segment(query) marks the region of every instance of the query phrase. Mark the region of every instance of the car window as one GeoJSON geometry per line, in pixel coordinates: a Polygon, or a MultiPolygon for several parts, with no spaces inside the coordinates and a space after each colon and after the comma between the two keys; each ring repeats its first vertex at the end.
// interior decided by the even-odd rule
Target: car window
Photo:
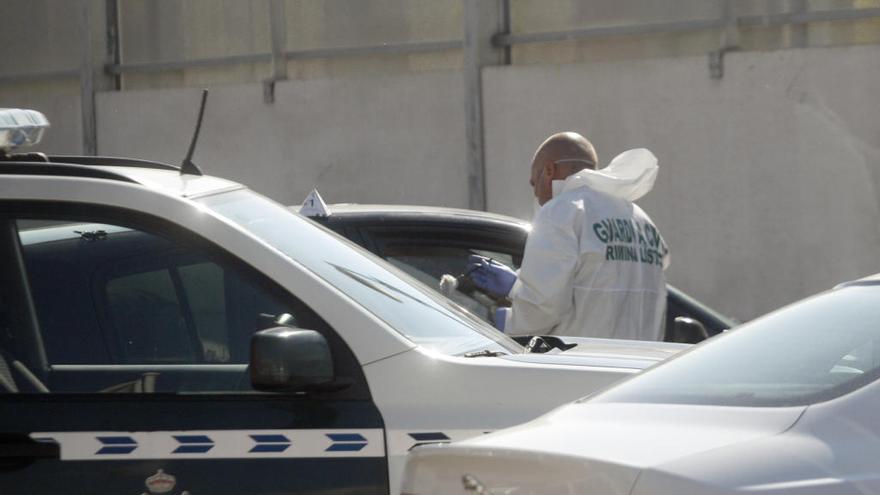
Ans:
{"type": "MultiPolygon", "coordinates": [[[[489,303],[481,301],[476,297],[473,297],[461,289],[457,289],[446,294],[449,298],[483,320],[491,323],[491,319],[489,303]]],[[[426,285],[439,288],[439,277],[435,276],[432,271],[424,270],[420,263],[415,263],[411,260],[405,258],[389,257],[388,261],[393,265],[412,276],[426,285]]]]}
{"type": "MultiPolygon", "coordinates": [[[[255,331],[272,326],[275,317],[288,313],[293,325],[329,333],[329,327],[303,303],[227,257],[201,245],[191,245],[143,229],[113,224],[56,221],[35,223],[24,218],[18,222],[21,247],[48,366],[42,378],[51,392],[151,392],[190,393],[251,391],[247,372],[250,338],[255,331]]],[[[16,342],[13,335],[12,342],[0,343],[7,363],[14,359],[16,342]]]]}
{"type": "Polygon", "coordinates": [[[346,294],[393,329],[414,343],[444,354],[459,355],[474,351],[521,352],[522,346],[440,295],[435,289],[426,287],[421,283],[356,245],[325,228],[251,191],[236,190],[203,197],[197,200],[212,211],[235,223],[282,252],[346,294]]]}
{"type": "Polygon", "coordinates": [[[186,298],[197,334],[202,347],[204,361],[211,363],[229,363],[232,357],[229,342],[229,330],[227,325],[229,314],[227,310],[224,291],[226,278],[223,269],[214,263],[204,262],[181,266],[177,268],[183,290],[183,294],[186,298]]]}
{"type": "Polygon", "coordinates": [[[514,268],[513,257],[508,254],[495,251],[472,249],[466,247],[443,245],[430,243],[399,240],[385,243],[381,251],[383,256],[393,264],[430,286],[439,289],[440,278],[446,274],[459,277],[457,289],[443,293],[491,325],[494,321],[494,314],[499,305],[499,300],[475,287],[467,277],[460,277],[465,273],[468,257],[473,254],[489,257],[514,268]]]}
{"type": "Polygon", "coordinates": [[[596,397],[595,401],[616,402],[678,403],[741,406],[785,406],[804,405],[829,400],[864,386],[880,376],[880,287],[854,286],[828,292],[792,305],[731,330],[596,397]]]}
{"type": "Polygon", "coordinates": [[[113,361],[127,364],[168,363],[192,363],[201,361],[197,341],[187,327],[183,309],[169,269],[160,269],[126,275],[108,280],[103,288],[106,298],[106,312],[109,317],[108,332],[116,338],[115,347],[121,350],[112,357],[113,361]]]}

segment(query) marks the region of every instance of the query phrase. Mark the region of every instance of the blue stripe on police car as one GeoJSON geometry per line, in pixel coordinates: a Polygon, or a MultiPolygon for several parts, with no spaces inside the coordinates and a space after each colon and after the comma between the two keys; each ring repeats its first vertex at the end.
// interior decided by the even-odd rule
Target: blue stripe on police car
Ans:
{"type": "Polygon", "coordinates": [[[325,435],[333,442],[326,450],[328,452],[354,452],[362,450],[368,443],[366,439],[362,435],[355,433],[339,433],[335,434],[329,434],[325,435]]]}
{"type": "Polygon", "coordinates": [[[174,435],[173,437],[180,445],[171,453],[176,454],[195,454],[206,453],[214,447],[214,443],[207,435],[174,435]]]}
{"type": "Polygon", "coordinates": [[[338,430],[301,429],[291,430],[223,430],[124,432],[44,432],[31,434],[32,438],[53,438],[61,447],[61,460],[93,460],[178,459],[295,458],[385,457],[385,446],[383,429],[338,430]]]}
{"type": "Polygon", "coordinates": [[[252,453],[272,453],[283,452],[293,444],[286,436],[278,434],[259,434],[257,435],[250,435],[251,439],[255,440],[256,444],[249,452],[252,453]]]}
{"type": "Polygon", "coordinates": [[[102,446],[96,453],[96,455],[120,455],[129,454],[137,448],[137,442],[129,436],[99,436],[95,437],[102,446]]]}

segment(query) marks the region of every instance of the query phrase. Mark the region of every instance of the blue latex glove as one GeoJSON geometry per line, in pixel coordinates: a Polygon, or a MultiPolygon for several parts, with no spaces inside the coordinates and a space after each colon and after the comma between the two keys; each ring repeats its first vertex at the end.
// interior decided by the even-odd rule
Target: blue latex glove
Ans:
{"type": "Polygon", "coordinates": [[[511,269],[505,265],[489,258],[477,255],[470,255],[468,260],[467,271],[475,286],[483,290],[501,297],[507,296],[517,279],[516,273],[511,269]]]}
{"type": "Polygon", "coordinates": [[[495,310],[494,317],[494,321],[495,327],[500,331],[504,333],[507,316],[510,312],[512,308],[506,307],[500,307],[495,310]]]}

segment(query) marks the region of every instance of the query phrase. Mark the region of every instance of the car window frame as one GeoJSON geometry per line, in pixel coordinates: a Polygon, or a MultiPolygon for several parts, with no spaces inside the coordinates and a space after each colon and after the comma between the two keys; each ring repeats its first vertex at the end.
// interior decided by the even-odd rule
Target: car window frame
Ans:
{"type": "MultiPolygon", "coordinates": [[[[168,219],[156,216],[146,212],[122,207],[64,200],[47,201],[41,200],[0,199],[0,220],[11,220],[14,225],[16,220],[60,220],[93,224],[99,223],[140,230],[174,242],[176,248],[185,247],[206,255],[206,258],[224,268],[233,270],[242,278],[273,297],[282,298],[285,302],[305,309],[323,323],[320,328],[308,328],[319,332],[327,339],[334,361],[334,372],[351,382],[349,386],[332,393],[334,399],[371,400],[371,394],[362,368],[353,351],[339,334],[320,313],[307,305],[302,299],[286,289],[246,261],[231,253],[220,245],[168,219]],[[340,374],[343,369],[347,374],[340,374]]],[[[98,392],[51,392],[67,396],[76,395],[94,396],[106,398],[111,395],[98,392]]],[[[253,391],[244,394],[236,391],[216,393],[212,396],[253,396],[253,391]]],[[[47,374],[51,371],[52,365],[45,356],[46,343],[41,341],[42,348],[30,350],[44,353],[47,374]]],[[[28,281],[26,298],[34,305],[33,291],[28,281]]],[[[136,368],[145,366],[138,364],[114,364],[120,367],[131,366],[136,368]]],[[[40,339],[45,337],[37,319],[36,324],[40,339]]],[[[290,397],[307,398],[307,394],[283,394],[290,397]]],[[[22,260],[22,268],[25,278],[29,281],[28,271],[22,260]]],[[[23,261],[24,251],[19,239],[18,245],[23,261]]],[[[192,366],[218,366],[208,362],[192,366]]],[[[198,393],[181,397],[198,397],[198,393]]],[[[91,288],[93,281],[88,281],[91,288]]]]}
{"type": "MultiPolygon", "coordinates": [[[[364,225],[359,228],[364,238],[369,238],[374,246],[373,252],[390,263],[393,256],[390,252],[393,246],[400,246],[408,249],[422,247],[448,249],[460,249],[464,251],[490,251],[508,255],[513,261],[512,269],[518,269],[522,261],[526,232],[523,228],[522,250],[511,249],[519,244],[508,229],[500,228],[487,222],[482,222],[478,225],[473,220],[456,224],[451,221],[443,222],[433,221],[414,223],[406,220],[398,222],[387,221],[380,224],[364,225]],[[512,242],[504,242],[507,238],[512,242]]],[[[487,316],[474,315],[494,325],[494,306],[489,306],[468,294],[461,295],[486,309],[487,316]]],[[[467,259],[462,259],[461,274],[465,270],[467,259]]]]}
{"type": "Polygon", "coordinates": [[[376,224],[369,224],[358,226],[363,236],[372,240],[376,253],[385,259],[387,247],[393,243],[412,245],[425,245],[493,251],[510,255],[514,262],[516,268],[521,264],[527,233],[525,229],[508,229],[499,227],[489,222],[464,221],[456,224],[453,220],[444,222],[430,221],[417,222],[402,220],[397,222],[389,221],[376,224]],[[514,230],[522,230],[522,239],[517,239],[510,233],[514,230]],[[521,249],[509,249],[515,245],[519,245],[521,249]],[[411,233],[419,235],[406,235],[411,233]]]}

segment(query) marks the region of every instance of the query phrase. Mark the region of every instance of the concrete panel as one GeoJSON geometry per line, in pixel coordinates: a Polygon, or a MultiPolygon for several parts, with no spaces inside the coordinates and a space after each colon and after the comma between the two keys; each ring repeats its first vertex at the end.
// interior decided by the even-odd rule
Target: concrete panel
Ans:
{"type": "Polygon", "coordinates": [[[286,0],[288,50],[335,47],[345,47],[417,41],[432,41],[458,39],[463,38],[461,0],[378,0],[362,1],[340,0],[286,0]]]}
{"type": "Polygon", "coordinates": [[[655,189],[641,202],[665,234],[673,252],[669,281],[735,317],[746,319],[844,280],[880,271],[875,255],[880,245],[878,193],[880,182],[880,136],[876,131],[876,117],[880,111],[880,51],[871,46],[727,55],[724,80],[709,80],[705,57],[561,66],[495,67],[484,71],[489,209],[528,218],[531,214],[531,191],[528,185],[528,168],[534,148],[551,132],[570,129],[581,132],[593,140],[604,163],[627,148],[648,147],[659,157],[661,169],[655,189]]]}
{"type": "MultiPolygon", "coordinates": [[[[722,0],[678,0],[674,2],[660,2],[649,0],[584,1],[580,0],[510,0],[512,32],[517,34],[560,31],[585,28],[696,20],[718,19],[723,13],[722,0]]],[[[550,64],[589,63],[649,58],[659,58],[702,55],[719,47],[720,34],[717,29],[694,32],[632,36],[617,36],[593,40],[569,40],[560,42],[519,44],[512,47],[513,64],[550,64]]],[[[745,51],[763,51],[806,46],[825,46],[880,43],[880,20],[872,18],[852,21],[816,22],[808,25],[770,26],[749,26],[740,28],[739,47],[745,51]]],[[[798,0],[736,0],[731,3],[732,14],[739,16],[770,15],[797,10],[798,0]]],[[[820,11],[840,9],[875,8],[880,6],[879,0],[810,0],[805,3],[808,11],[820,11]]]]}
{"type": "Polygon", "coordinates": [[[127,0],[120,3],[120,30],[122,34],[122,59],[128,63],[152,61],[181,60],[194,58],[244,54],[270,51],[269,30],[269,9],[267,0],[252,0],[244,2],[237,0],[188,0],[183,2],[176,0],[127,0]]]}
{"type": "Polygon", "coordinates": [[[3,21],[3,26],[0,30],[0,54],[4,63],[0,65],[0,75],[15,75],[33,72],[78,68],[80,61],[79,50],[81,46],[78,21],[81,6],[80,2],[67,0],[3,0],[0,4],[0,17],[3,21]]]}
{"type": "MultiPolygon", "coordinates": [[[[261,84],[214,88],[209,97],[202,134],[194,160],[207,173],[231,178],[286,204],[300,203],[311,188],[318,187],[328,202],[377,202],[467,206],[462,75],[456,72],[338,80],[283,82],[276,85],[276,103],[264,105],[261,84]]],[[[196,118],[199,91],[178,89],[103,93],[98,98],[99,152],[103,154],[137,156],[179,164],[186,151],[196,118]]]]}
{"type": "MultiPolygon", "coordinates": [[[[510,0],[511,20],[511,28],[514,33],[557,31],[588,27],[642,23],[654,23],[687,20],[699,20],[719,17],[721,10],[721,0],[678,0],[674,2],[658,2],[654,0],[625,0],[603,1],[563,0],[510,0]]],[[[756,0],[736,0],[742,4],[753,4],[756,0]]],[[[757,0],[763,4],[766,0],[757,0]]]]}

